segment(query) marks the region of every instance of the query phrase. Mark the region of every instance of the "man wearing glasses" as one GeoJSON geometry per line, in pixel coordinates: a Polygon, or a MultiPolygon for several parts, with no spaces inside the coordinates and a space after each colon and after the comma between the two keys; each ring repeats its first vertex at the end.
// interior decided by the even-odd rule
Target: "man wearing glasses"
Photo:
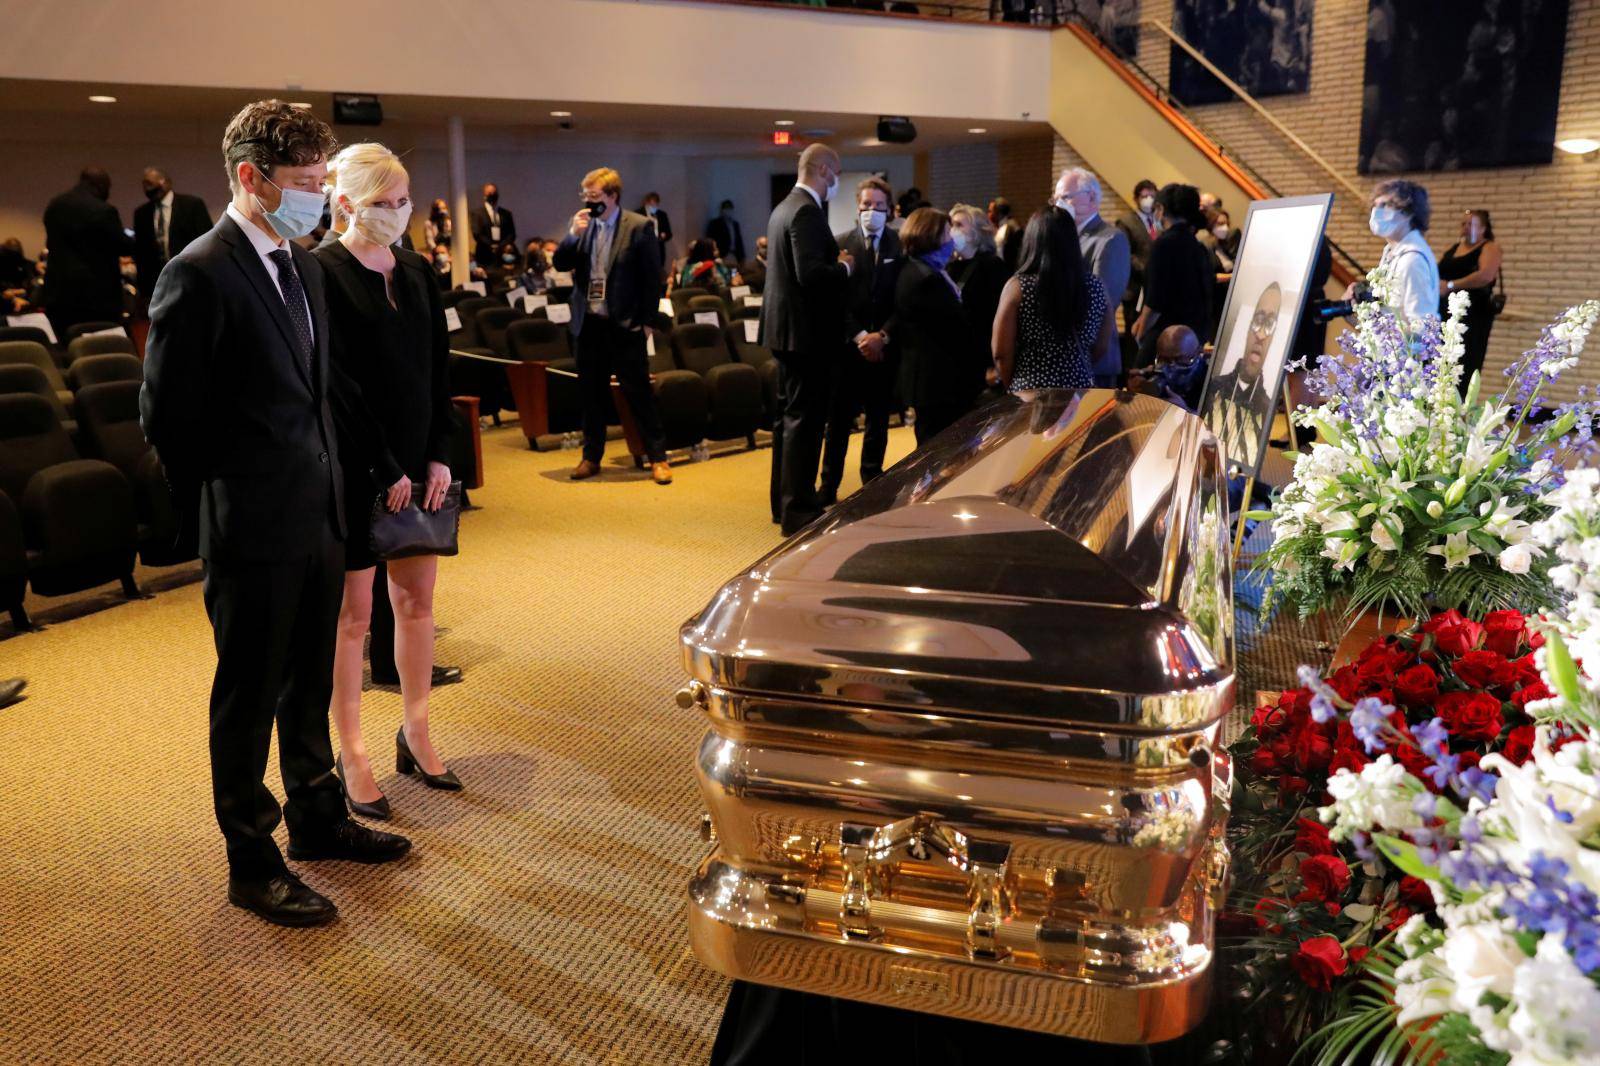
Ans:
{"type": "MultiPolygon", "coordinates": [[[[1085,168],[1071,168],[1062,173],[1053,191],[1052,201],[1055,206],[1071,214],[1077,227],[1080,247],[1086,267],[1100,280],[1114,301],[1127,289],[1131,268],[1131,255],[1128,237],[1120,228],[1105,221],[1100,215],[1102,192],[1098,178],[1085,168]]],[[[1096,387],[1115,387],[1122,370],[1120,349],[1113,345],[1104,364],[1091,367],[1096,387]]]]}
{"type": "Polygon", "coordinates": [[[1203,416],[1209,428],[1223,443],[1230,463],[1237,464],[1244,473],[1254,473],[1258,465],[1265,426],[1270,418],[1275,397],[1272,382],[1265,380],[1264,371],[1281,315],[1282,297],[1280,285],[1273,281],[1263,290],[1247,323],[1243,353],[1228,372],[1217,377],[1208,389],[1203,416]]]}

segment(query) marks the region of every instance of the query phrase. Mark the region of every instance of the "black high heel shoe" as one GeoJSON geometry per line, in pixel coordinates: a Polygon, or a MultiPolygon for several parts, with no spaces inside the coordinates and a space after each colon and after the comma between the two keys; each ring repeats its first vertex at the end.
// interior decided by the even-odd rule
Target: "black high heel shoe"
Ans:
{"type": "Polygon", "coordinates": [[[342,765],[342,752],[336,759],[337,777],[346,802],[351,811],[368,819],[384,821],[391,817],[391,809],[387,798],[381,794],[377,800],[369,803],[356,801],[349,794],[342,765]]]}
{"type": "Polygon", "coordinates": [[[464,787],[453,771],[447,769],[441,774],[431,774],[422,769],[410,750],[402,727],[397,733],[396,740],[397,747],[396,768],[398,773],[418,776],[427,787],[439,790],[452,791],[460,791],[464,787]]]}

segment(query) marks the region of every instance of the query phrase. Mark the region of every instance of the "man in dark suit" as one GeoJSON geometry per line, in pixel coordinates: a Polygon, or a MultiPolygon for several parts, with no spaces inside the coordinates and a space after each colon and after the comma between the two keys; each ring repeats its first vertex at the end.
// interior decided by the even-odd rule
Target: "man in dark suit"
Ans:
{"type": "Polygon", "coordinates": [[[781,416],[774,426],[771,495],[772,516],[788,536],[822,515],[816,492],[816,478],[828,412],[830,381],[844,336],[848,284],[854,261],[850,253],[842,251],[829,229],[824,205],[836,191],[842,164],[837,152],[822,143],[810,144],[801,155],[798,184],[775,209],[768,223],[769,264],[761,315],[761,344],[771,350],[778,361],[781,416]]]}
{"type": "Polygon", "coordinates": [[[319,261],[293,243],[318,224],[332,131],[309,112],[272,99],[248,105],[231,120],[222,141],[233,197],[222,220],[166,264],[155,286],[140,408],[144,433],[157,451],[181,511],[198,520],[199,551],[204,564],[204,601],[212,624],[218,661],[210,702],[210,751],[214,805],[227,846],[230,902],[279,925],[317,925],[336,917],[335,906],[288,871],[272,835],[281,813],[288,820],[291,860],[339,859],[372,863],[398,858],[410,848],[407,839],[363,827],[349,818],[334,771],[328,725],[335,633],[344,577],[343,483],[331,410],[344,404],[344,379],[329,367],[329,322],[319,261]],[[275,721],[287,803],[282,811],[263,781],[275,721]]]}
{"type": "Polygon", "coordinates": [[[199,197],[175,192],[167,175],[158,168],[150,167],[143,172],[143,187],[147,202],[134,210],[134,257],[138,272],[138,287],[141,305],[148,304],[161,268],[189,244],[212,228],[213,223],[204,201],[199,197]]]}
{"type": "Polygon", "coordinates": [[[570,330],[577,337],[577,366],[583,403],[583,457],[569,477],[578,481],[598,475],[604,452],[611,376],[615,375],[643,439],[655,483],[671,484],[672,476],[666,457],[664,431],[649,378],[645,325],[657,314],[662,288],[661,243],[646,216],[620,209],[621,177],[611,168],[599,168],[586,175],[582,183],[583,208],[574,215],[568,234],[553,256],[555,270],[573,272],[570,330]]]}
{"type": "Polygon", "coordinates": [[[516,228],[512,211],[499,206],[498,187],[493,183],[487,183],[482,187],[483,202],[472,210],[470,217],[473,242],[473,259],[481,268],[490,269],[499,264],[500,247],[505,243],[516,243],[516,228]]]}
{"type": "MultiPolygon", "coordinates": [[[[1134,191],[1134,208],[1115,224],[1128,238],[1130,257],[1130,273],[1127,287],[1121,298],[1125,331],[1130,330],[1139,313],[1139,304],[1144,284],[1144,273],[1154,239],[1158,234],[1155,218],[1155,196],[1158,189],[1152,180],[1144,179],[1137,184],[1134,191]]],[[[1119,299],[1118,294],[1108,293],[1112,299],[1119,299]]]]}
{"type": "Polygon", "coordinates": [[[43,215],[49,259],[43,289],[43,305],[57,336],[65,341],[65,329],[81,321],[122,321],[123,299],[120,258],[132,253],[132,243],[124,231],[117,209],[108,202],[111,185],[109,174],[102,168],[91,166],[81,172],[78,185],[52,199],[43,215]]]}
{"type": "Polygon", "coordinates": [[[857,188],[857,225],[837,238],[842,249],[851,255],[856,265],[849,278],[843,343],[835,367],[821,470],[819,503],[826,507],[835,503],[843,476],[849,440],[857,414],[865,412],[866,422],[860,453],[860,476],[863,485],[882,473],[897,370],[888,357],[888,337],[883,328],[893,306],[893,292],[880,283],[891,274],[901,252],[898,234],[887,227],[892,199],[890,185],[876,177],[863,180],[857,188]]]}
{"type": "Polygon", "coordinates": [[[1219,373],[1207,384],[1201,407],[1201,416],[1223,445],[1228,461],[1246,474],[1255,475],[1261,455],[1261,447],[1277,396],[1276,389],[1282,363],[1281,346],[1272,343],[1281,323],[1282,295],[1278,282],[1270,282],[1261,293],[1248,319],[1240,320],[1235,328],[1245,331],[1243,349],[1231,366],[1218,366],[1219,373]],[[1274,349],[1281,350],[1274,360],[1274,349]]]}
{"type": "Polygon", "coordinates": [[[645,215],[656,232],[661,245],[663,263],[670,261],[669,248],[673,235],[670,219],[667,213],[660,205],[661,199],[658,193],[652,191],[645,196],[642,202],[640,213],[645,215]]]}
{"type": "Polygon", "coordinates": [[[739,270],[743,284],[749,285],[753,293],[759,295],[764,293],[767,271],[768,238],[763,234],[757,237],[755,244],[755,257],[740,264],[739,270]]]}
{"type": "Polygon", "coordinates": [[[735,217],[733,201],[725,200],[720,204],[719,215],[707,223],[706,235],[716,243],[719,259],[732,254],[737,262],[743,262],[747,256],[741,226],[735,217]]]}

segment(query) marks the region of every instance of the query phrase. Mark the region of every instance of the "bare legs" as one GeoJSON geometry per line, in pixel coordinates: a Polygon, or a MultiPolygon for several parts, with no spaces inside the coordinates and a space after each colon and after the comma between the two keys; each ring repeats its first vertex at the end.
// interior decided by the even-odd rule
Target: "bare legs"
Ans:
{"type": "MultiPolygon", "coordinates": [[[[443,773],[446,768],[432,746],[428,725],[434,638],[433,590],[437,572],[437,558],[429,555],[388,562],[388,591],[395,615],[395,655],[404,706],[404,728],[408,746],[419,765],[429,773],[443,773]]],[[[346,787],[352,801],[372,803],[382,796],[373,774],[360,727],[364,641],[370,625],[374,568],[346,572],[342,607],[338,621],[331,710],[338,737],[346,787]]]]}
{"type": "Polygon", "coordinates": [[[359,802],[374,803],[382,794],[373,777],[360,726],[363,662],[363,643],[370,624],[374,568],[346,572],[342,603],[337,626],[331,710],[339,741],[339,750],[345,785],[351,799],[359,802]]]}
{"type": "Polygon", "coordinates": [[[433,748],[429,733],[428,713],[432,678],[434,636],[433,593],[437,572],[437,556],[425,555],[410,558],[393,560],[388,563],[388,586],[395,617],[395,656],[404,706],[404,730],[408,747],[419,766],[429,774],[443,774],[447,769],[433,748]]]}

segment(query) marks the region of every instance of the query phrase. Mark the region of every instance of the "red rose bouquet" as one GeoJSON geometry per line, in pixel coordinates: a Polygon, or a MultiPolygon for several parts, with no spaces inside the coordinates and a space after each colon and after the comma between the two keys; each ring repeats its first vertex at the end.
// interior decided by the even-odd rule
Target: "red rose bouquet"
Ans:
{"type": "Polygon", "coordinates": [[[1477,766],[1492,751],[1520,765],[1533,751],[1534,728],[1524,706],[1551,697],[1533,660],[1541,641],[1517,611],[1502,610],[1472,620],[1453,610],[1434,616],[1407,633],[1373,642],[1356,660],[1324,676],[1302,666],[1301,686],[1256,709],[1244,734],[1232,746],[1237,774],[1230,839],[1234,854],[1234,890],[1220,929],[1239,995],[1254,1009],[1240,1017],[1240,1041],[1253,1044],[1246,1057],[1255,1062],[1285,1061],[1308,1036],[1339,1015],[1373,953],[1415,914],[1431,913],[1435,902],[1427,885],[1381,856],[1361,834],[1340,843],[1318,818],[1317,809],[1329,803],[1328,781],[1343,768],[1356,773],[1384,753],[1432,789],[1463,807],[1491,781],[1477,766]]]}

